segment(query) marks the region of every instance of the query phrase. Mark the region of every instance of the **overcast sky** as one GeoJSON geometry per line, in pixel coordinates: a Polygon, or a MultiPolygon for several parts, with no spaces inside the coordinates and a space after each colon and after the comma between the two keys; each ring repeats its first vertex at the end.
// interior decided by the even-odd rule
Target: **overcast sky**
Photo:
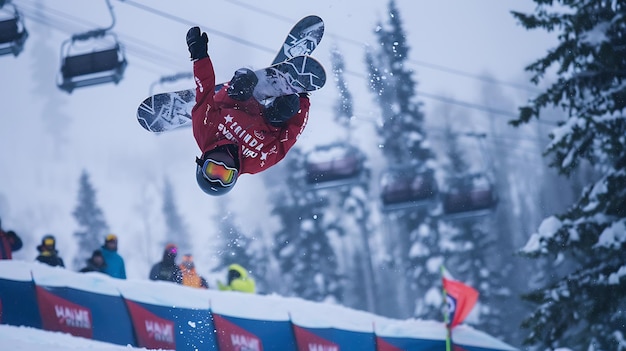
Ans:
{"type": "MultiPolygon", "coordinates": [[[[57,89],[54,83],[59,69],[61,43],[75,33],[110,24],[105,1],[85,0],[46,1],[42,0],[13,0],[23,13],[30,35],[21,56],[0,56],[0,103],[4,125],[0,130],[0,214],[4,228],[17,230],[25,240],[25,247],[15,256],[30,260],[36,256],[35,245],[45,233],[57,234],[62,255],[71,258],[75,249],[71,235],[77,225],[71,213],[76,206],[79,174],[84,168],[88,171],[111,230],[120,236],[120,252],[127,258],[130,277],[145,277],[148,263],[159,258],[164,225],[159,215],[163,178],[168,177],[174,185],[176,200],[196,241],[197,255],[212,255],[210,244],[215,227],[211,216],[219,202],[204,195],[195,184],[193,160],[198,153],[190,128],[157,136],[141,130],[135,119],[136,106],[148,95],[152,83],[164,75],[191,71],[184,33],[195,23],[210,34],[209,51],[213,59],[218,81],[228,80],[234,70],[242,66],[260,68],[270,62],[289,29],[299,18],[315,13],[325,19],[326,35],[314,54],[331,72],[330,51],[335,44],[345,56],[348,83],[355,100],[355,113],[360,120],[376,119],[377,111],[367,90],[363,48],[374,43],[373,30],[378,20],[387,20],[387,1],[326,0],[303,1],[267,0],[261,9],[258,1],[221,0],[203,1],[134,0],[125,2],[111,0],[116,16],[115,31],[125,48],[129,64],[123,80],[117,86],[110,84],[79,89],[70,95],[57,89]],[[37,14],[36,4],[50,7],[37,14]]],[[[420,92],[481,105],[481,80],[469,77],[487,74],[498,80],[528,85],[522,68],[546,52],[556,40],[544,32],[528,32],[518,25],[510,14],[510,10],[533,11],[531,0],[489,0],[455,1],[397,0],[410,48],[410,68],[414,70],[420,92]]],[[[258,176],[243,176],[228,200],[243,228],[270,227],[263,183],[258,176]]],[[[326,87],[313,95],[310,123],[298,144],[308,149],[332,141],[341,135],[331,121],[337,91],[330,80],[326,87]]],[[[365,148],[376,148],[371,136],[371,123],[355,125],[355,143],[365,148]]],[[[424,111],[432,124],[443,105],[437,99],[423,97],[424,111]]],[[[193,86],[191,80],[172,85],[154,85],[154,92],[193,86]]],[[[498,88],[523,102],[524,92],[499,83],[498,88]]],[[[466,108],[468,115],[481,112],[466,108]]]]}

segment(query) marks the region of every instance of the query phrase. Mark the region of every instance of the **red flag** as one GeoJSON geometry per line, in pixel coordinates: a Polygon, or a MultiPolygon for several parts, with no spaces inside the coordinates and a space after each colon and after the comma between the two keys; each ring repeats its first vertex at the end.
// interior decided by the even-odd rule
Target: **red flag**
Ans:
{"type": "Polygon", "coordinates": [[[442,266],[443,278],[443,287],[445,291],[445,295],[447,300],[449,318],[448,319],[449,328],[452,328],[461,323],[465,319],[472,309],[477,301],[479,294],[475,289],[458,281],[453,279],[451,275],[442,266]]]}

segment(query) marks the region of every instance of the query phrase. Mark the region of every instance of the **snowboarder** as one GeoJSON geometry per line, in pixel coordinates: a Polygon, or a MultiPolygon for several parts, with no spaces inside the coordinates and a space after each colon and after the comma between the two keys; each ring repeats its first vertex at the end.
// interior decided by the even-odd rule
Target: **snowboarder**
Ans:
{"type": "Polygon", "coordinates": [[[181,269],[182,279],[182,285],[198,288],[208,289],[208,283],[205,278],[199,275],[196,271],[194,262],[192,254],[184,254],[182,262],[179,267],[181,269]]]}
{"type": "Polygon", "coordinates": [[[79,271],[79,272],[83,273],[88,272],[98,272],[105,273],[106,268],[107,266],[101,250],[95,250],[90,258],[85,262],[87,262],[86,266],[79,271]]]}
{"type": "Polygon", "coordinates": [[[14,231],[10,230],[5,232],[1,226],[1,219],[0,221],[0,259],[12,259],[12,252],[20,250],[23,244],[21,239],[14,231]]]}
{"type": "Polygon", "coordinates": [[[105,242],[101,249],[102,254],[106,263],[106,266],[103,273],[107,274],[112,277],[120,279],[126,279],[125,264],[123,258],[119,255],[118,250],[118,237],[114,234],[108,234],[105,238],[105,242]]]}
{"type": "Polygon", "coordinates": [[[266,104],[259,103],[252,95],[258,79],[252,70],[244,68],[237,70],[229,83],[215,94],[215,75],[211,59],[208,54],[208,36],[197,27],[192,27],[187,33],[186,40],[193,64],[194,76],[196,83],[196,101],[192,113],[193,134],[202,153],[201,157],[196,158],[196,178],[199,186],[206,193],[212,195],[223,195],[230,191],[242,173],[254,174],[263,171],[280,161],[294,144],[306,125],[310,104],[307,93],[295,94],[273,98],[266,104]]]}
{"type": "Polygon", "coordinates": [[[221,281],[217,280],[218,289],[222,291],[236,291],[248,293],[255,293],[256,291],[255,282],[248,274],[245,268],[238,264],[231,264],[228,268],[227,281],[227,285],[224,285],[221,281]]]}
{"type": "Polygon", "coordinates": [[[162,260],[152,266],[149,276],[149,280],[157,280],[168,281],[180,284],[182,283],[182,273],[179,267],[176,263],[176,259],[178,250],[177,245],[169,243],[171,244],[167,244],[164,250],[162,260]]]}
{"type": "Polygon", "coordinates": [[[48,234],[43,237],[41,244],[37,248],[40,254],[35,259],[40,262],[54,267],[57,266],[61,267],[65,267],[62,258],[58,256],[58,252],[56,249],[56,238],[52,235],[48,234]]]}

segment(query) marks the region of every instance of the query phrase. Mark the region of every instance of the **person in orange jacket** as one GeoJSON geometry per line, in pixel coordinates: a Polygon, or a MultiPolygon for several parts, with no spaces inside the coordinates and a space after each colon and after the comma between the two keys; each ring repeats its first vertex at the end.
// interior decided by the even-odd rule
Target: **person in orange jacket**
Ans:
{"type": "Polygon", "coordinates": [[[182,285],[198,288],[203,288],[208,289],[208,283],[205,278],[199,275],[196,271],[194,262],[191,254],[185,254],[179,267],[180,267],[182,274],[182,285]]]}

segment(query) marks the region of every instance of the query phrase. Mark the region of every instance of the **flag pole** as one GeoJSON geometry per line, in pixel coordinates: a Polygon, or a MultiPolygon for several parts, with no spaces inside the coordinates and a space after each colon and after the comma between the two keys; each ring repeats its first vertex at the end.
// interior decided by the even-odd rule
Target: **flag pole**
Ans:
{"type": "MultiPolygon", "coordinates": [[[[445,288],[442,283],[442,285],[444,310],[444,323],[446,327],[446,351],[451,351],[451,333],[449,317],[449,313],[447,299],[447,292],[445,288]]],[[[442,277],[442,281],[443,281],[444,271],[444,267],[445,266],[441,265],[440,269],[442,277]]]]}

